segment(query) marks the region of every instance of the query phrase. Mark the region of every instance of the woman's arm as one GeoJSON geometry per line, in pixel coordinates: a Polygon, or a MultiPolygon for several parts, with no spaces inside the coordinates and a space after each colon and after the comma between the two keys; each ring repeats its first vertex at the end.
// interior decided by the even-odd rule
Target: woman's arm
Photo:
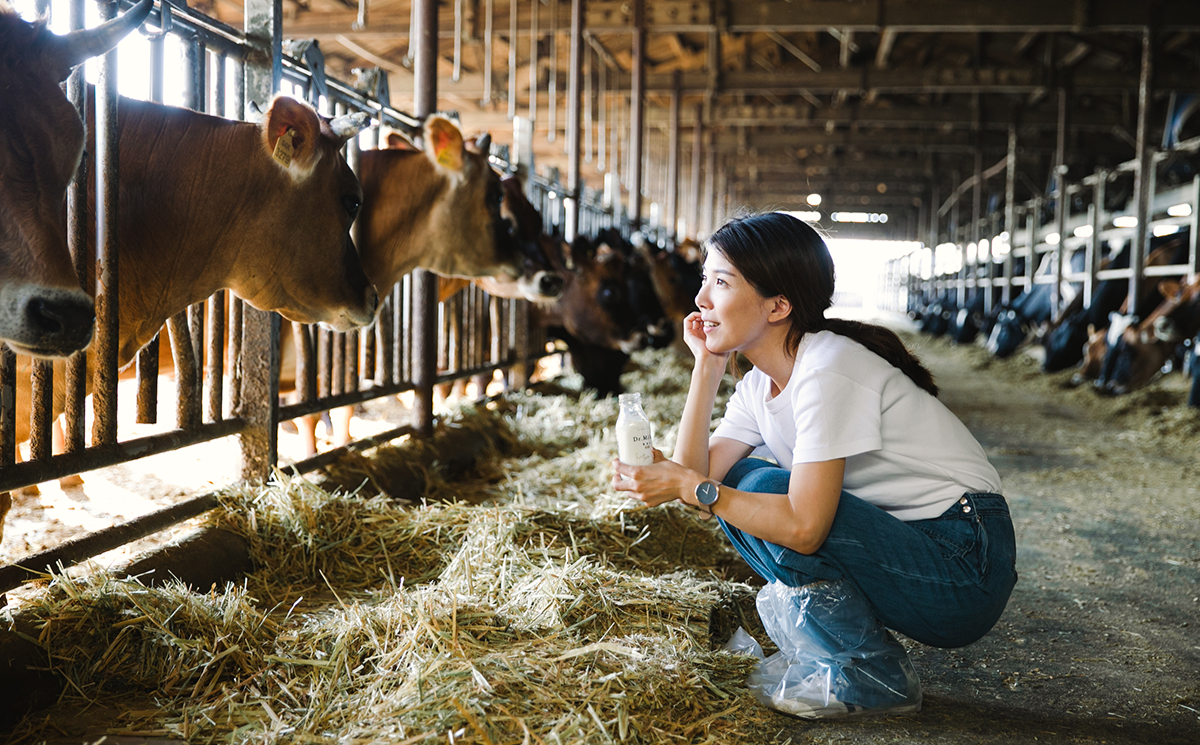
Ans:
{"type": "MultiPolygon", "coordinates": [[[[750,534],[804,554],[812,554],[822,545],[831,527],[841,494],[845,468],[844,458],[821,462],[793,465],[787,494],[775,494],[748,492],[721,485],[717,502],[709,508],[714,515],[750,534]]],[[[670,461],[661,461],[649,466],[630,466],[614,460],[617,473],[613,481],[614,488],[653,506],[677,499],[693,506],[699,506],[694,494],[696,486],[705,479],[703,475],[670,461]]],[[[749,446],[719,437],[714,448],[714,466],[717,459],[716,452],[722,451],[722,461],[732,457],[738,444],[748,454],[749,446]]],[[[727,471],[731,464],[723,466],[727,471]]]]}
{"type": "Polygon", "coordinates": [[[709,438],[716,395],[720,385],[728,358],[728,354],[713,354],[706,349],[702,320],[698,312],[693,312],[684,320],[684,339],[695,358],[689,389],[679,427],[676,446],[672,460],[700,474],[709,474],[709,438]]]}

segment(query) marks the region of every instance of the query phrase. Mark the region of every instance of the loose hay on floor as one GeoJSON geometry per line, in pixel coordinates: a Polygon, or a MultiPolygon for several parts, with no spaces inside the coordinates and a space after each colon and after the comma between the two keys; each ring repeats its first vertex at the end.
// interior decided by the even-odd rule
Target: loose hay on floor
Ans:
{"type": "MultiPolygon", "coordinates": [[[[203,741],[567,743],[732,741],[770,718],[741,685],[754,661],[715,650],[710,631],[714,609],[752,599],[754,589],[719,576],[733,556],[717,528],[675,508],[644,510],[609,489],[616,401],[521,394],[493,409],[466,409],[453,426],[488,429],[489,443],[462,479],[448,480],[443,465],[427,458],[421,491],[398,501],[386,476],[415,472],[396,463],[421,461],[422,443],[406,442],[353,462],[332,479],[355,483],[356,492],[328,491],[305,479],[278,478],[271,486],[230,488],[211,521],[248,537],[256,570],[241,583],[200,595],[177,584],[153,588],[98,572],[75,579],[59,576],[20,610],[57,671],[68,683],[67,697],[107,704],[128,691],[150,693],[154,707],[127,712],[116,730],[203,741]]],[[[670,365],[653,364],[651,373],[629,375],[630,383],[655,394],[648,407],[660,446],[672,447],[687,371],[670,387],[670,365]]],[[[17,735],[38,738],[36,716],[17,735]]]]}

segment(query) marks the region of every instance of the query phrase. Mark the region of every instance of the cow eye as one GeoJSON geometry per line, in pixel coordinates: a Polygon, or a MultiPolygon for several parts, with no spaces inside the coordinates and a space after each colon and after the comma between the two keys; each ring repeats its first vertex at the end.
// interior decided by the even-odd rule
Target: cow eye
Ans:
{"type": "Polygon", "coordinates": [[[345,210],[352,219],[356,217],[361,207],[361,200],[356,196],[345,196],[342,201],[345,210]]]}

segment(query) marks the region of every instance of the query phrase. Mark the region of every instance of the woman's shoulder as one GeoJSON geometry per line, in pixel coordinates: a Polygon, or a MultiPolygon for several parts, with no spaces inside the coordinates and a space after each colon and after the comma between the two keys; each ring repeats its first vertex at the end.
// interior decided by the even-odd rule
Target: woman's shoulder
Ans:
{"type": "Polygon", "coordinates": [[[834,332],[825,330],[810,334],[806,339],[807,343],[803,357],[803,361],[810,371],[824,371],[855,378],[887,375],[900,371],[874,352],[855,340],[834,332]]]}

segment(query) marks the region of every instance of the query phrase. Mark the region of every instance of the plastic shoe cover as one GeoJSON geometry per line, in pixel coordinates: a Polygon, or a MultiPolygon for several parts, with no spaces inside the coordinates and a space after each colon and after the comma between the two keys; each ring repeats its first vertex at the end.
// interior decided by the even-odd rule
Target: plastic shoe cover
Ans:
{"type": "Polygon", "coordinates": [[[903,646],[876,620],[864,598],[848,582],[819,582],[796,589],[776,582],[761,589],[757,598],[757,608],[768,634],[781,651],[762,661],[746,683],[762,703],[782,712],[805,718],[865,718],[920,710],[922,696],[920,682],[903,646]]]}

